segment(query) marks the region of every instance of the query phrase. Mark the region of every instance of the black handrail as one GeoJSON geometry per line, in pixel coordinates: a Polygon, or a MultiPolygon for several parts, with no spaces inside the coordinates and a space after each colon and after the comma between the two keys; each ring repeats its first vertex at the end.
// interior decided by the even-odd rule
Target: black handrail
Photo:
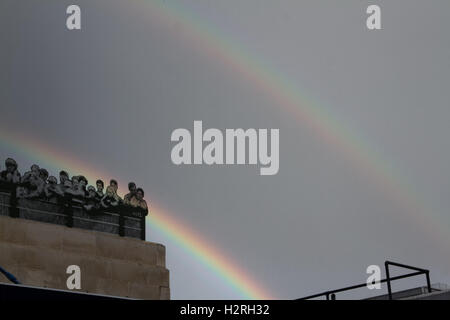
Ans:
{"type": "MultiPolygon", "coordinates": [[[[407,278],[424,274],[426,275],[428,292],[432,293],[431,283],[430,281],[429,270],[415,267],[394,262],[390,261],[385,261],[386,279],[382,279],[376,283],[382,283],[387,282],[389,300],[392,300],[392,295],[391,282],[397,280],[407,278]],[[394,266],[408,269],[415,270],[415,272],[393,277],[390,277],[389,268],[390,265],[394,266]]],[[[367,283],[360,284],[351,286],[338,289],[326,291],[321,293],[304,297],[296,300],[306,300],[325,296],[324,297],[328,300],[336,300],[336,293],[353,290],[356,289],[366,287],[367,283]]]]}
{"type": "Polygon", "coordinates": [[[395,279],[390,277],[389,267],[390,265],[398,267],[417,271],[418,275],[422,274],[426,274],[427,288],[429,293],[433,292],[432,291],[429,270],[415,267],[390,261],[385,261],[386,280],[387,283],[389,300],[392,300],[392,294],[391,281],[395,279]]]}
{"type": "MultiPolygon", "coordinates": [[[[146,216],[148,211],[145,212],[141,210],[131,212],[129,208],[122,208],[123,209],[104,213],[110,214],[111,212],[119,215],[118,232],[119,236],[124,237],[125,235],[125,229],[128,228],[125,223],[126,218],[132,217],[140,220],[139,223],[140,227],[139,234],[140,239],[146,241],[146,216]]],[[[5,192],[9,193],[9,217],[16,218],[20,217],[18,204],[17,189],[18,184],[8,182],[0,181],[0,189],[5,192]]],[[[71,229],[74,225],[74,209],[75,207],[70,196],[65,196],[61,202],[57,205],[64,207],[63,213],[66,217],[66,221],[65,225],[71,229]]]]}

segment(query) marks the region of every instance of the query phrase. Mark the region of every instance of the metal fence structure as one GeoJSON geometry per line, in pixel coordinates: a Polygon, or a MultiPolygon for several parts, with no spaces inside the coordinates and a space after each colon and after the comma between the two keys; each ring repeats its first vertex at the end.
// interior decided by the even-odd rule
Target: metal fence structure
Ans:
{"type": "Polygon", "coordinates": [[[20,218],[66,226],[70,228],[78,228],[116,234],[123,237],[130,237],[145,240],[145,220],[146,212],[137,209],[126,207],[119,207],[115,210],[97,211],[90,213],[83,209],[81,205],[73,202],[71,198],[62,198],[55,202],[52,202],[39,199],[21,199],[16,197],[16,185],[8,183],[0,182],[0,215],[9,216],[13,218],[20,218]]]}
{"type": "MultiPolygon", "coordinates": [[[[425,275],[427,284],[427,289],[430,294],[432,290],[430,279],[430,271],[426,269],[416,267],[398,263],[390,261],[385,261],[384,267],[385,265],[386,279],[381,279],[378,283],[387,283],[388,295],[388,299],[391,300],[393,299],[392,288],[391,283],[394,281],[407,278],[421,275],[425,275]],[[390,274],[390,266],[393,266],[411,270],[415,271],[403,275],[391,277],[390,274]]],[[[353,290],[366,287],[368,283],[359,284],[347,287],[326,291],[321,293],[308,296],[298,299],[299,300],[306,300],[318,298],[325,297],[326,300],[336,300],[336,294],[339,293],[353,290]]]]}

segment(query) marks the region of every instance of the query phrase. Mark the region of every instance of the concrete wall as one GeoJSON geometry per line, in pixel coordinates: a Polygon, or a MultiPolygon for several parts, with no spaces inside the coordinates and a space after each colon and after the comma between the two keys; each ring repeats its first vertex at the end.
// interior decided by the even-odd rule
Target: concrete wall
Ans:
{"type": "MultiPolygon", "coordinates": [[[[21,283],[28,285],[68,290],[66,284],[68,276],[65,269],[70,265],[78,265],[81,269],[81,291],[86,292],[144,299],[170,299],[169,278],[169,272],[165,267],[165,249],[163,245],[99,232],[89,231],[27,220],[0,216],[0,265],[16,276],[21,283]]],[[[9,282],[4,276],[0,274],[0,282],[9,282]]]]}

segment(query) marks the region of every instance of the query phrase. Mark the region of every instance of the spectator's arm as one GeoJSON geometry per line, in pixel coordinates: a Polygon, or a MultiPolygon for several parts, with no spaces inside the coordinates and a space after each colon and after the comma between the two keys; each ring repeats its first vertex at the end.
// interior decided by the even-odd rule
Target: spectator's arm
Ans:
{"type": "Polygon", "coordinates": [[[25,172],[25,173],[21,178],[19,174],[19,179],[21,183],[25,183],[29,178],[30,176],[30,172],[25,172]]]}
{"type": "Polygon", "coordinates": [[[106,199],[106,194],[100,201],[100,205],[104,208],[108,208],[108,204],[107,206],[104,202],[105,197],[106,199]]]}
{"type": "Polygon", "coordinates": [[[73,196],[74,195],[81,198],[85,198],[86,195],[84,191],[82,190],[77,190],[73,192],[73,196]]]}
{"type": "Polygon", "coordinates": [[[148,214],[148,210],[149,212],[147,204],[145,200],[143,200],[143,202],[140,207],[140,209],[144,214],[144,216],[147,216],[148,214]]]}
{"type": "Polygon", "coordinates": [[[54,187],[53,192],[59,196],[64,196],[64,192],[60,186],[58,185],[54,187]]]}
{"type": "Polygon", "coordinates": [[[47,198],[50,198],[52,194],[53,193],[49,190],[50,188],[50,186],[46,186],[45,188],[44,186],[44,193],[47,198]]]}
{"type": "Polygon", "coordinates": [[[37,189],[25,196],[25,198],[38,198],[43,194],[44,190],[44,184],[42,183],[37,186],[37,189]]]}
{"type": "Polygon", "coordinates": [[[17,184],[21,182],[21,177],[20,173],[16,170],[13,174],[12,181],[13,183],[17,184]]]}
{"type": "Polygon", "coordinates": [[[75,195],[75,194],[74,190],[70,188],[66,188],[65,193],[66,194],[73,196],[75,195]]]}

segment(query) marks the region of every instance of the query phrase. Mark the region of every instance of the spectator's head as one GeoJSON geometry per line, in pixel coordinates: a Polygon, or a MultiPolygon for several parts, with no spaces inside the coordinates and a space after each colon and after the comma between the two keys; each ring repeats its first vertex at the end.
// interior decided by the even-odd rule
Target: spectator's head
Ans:
{"type": "Polygon", "coordinates": [[[106,196],[111,197],[113,197],[115,193],[115,191],[113,187],[112,186],[108,186],[106,189],[106,196]]]}
{"type": "Polygon", "coordinates": [[[88,194],[89,192],[89,197],[95,197],[96,192],[95,188],[91,185],[90,184],[87,188],[88,194]]]}
{"type": "Polygon", "coordinates": [[[31,172],[32,172],[34,176],[38,177],[40,174],[40,167],[38,165],[34,164],[31,167],[31,172]]]}
{"type": "Polygon", "coordinates": [[[72,184],[71,180],[67,179],[64,183],[64,187],[68,188],[72,188],[73,184],[72,184]]]}
{"type": "Polygon", "coordinates": [[[54,185],[58,184],[57,183],[57,181],[56,177],[52,176],[51,175],[48,179],[48,183],[53,186],[54,185]]]}
{"type": "Polygon", "coordinates": [[[44,182],[47,181],[47,180],[49,176],[49,174],[47,170],[45,169],[40,169],[39,172],[39,176],[44,182]]]}
{"type": "Polygon", "coordinates": [[[60,171],[59,176],[60,178],[60,182],[63,186],[65,183],[65,182],[69,180],[69,176],[67,172],[65,171],[60,171]]]}
{"type": "Polygon", "coordinates": [[[85,189],[85,188],[88,183],[87,179],[83,176],[79,176],[78,179],[79,186],[84,189],[85,189]]]}
{"type": "Polygon", "coordinates": [[[118,184],[116,180],[112,179],[110,181],[110,185],[114,190],[115,193],[117,193],[118,188],[118,184]]]}
{"type": "Polygon", "coordinates": [[[136,191],[136,184],[134,182],[130,182],[129,184],[128,182],[128,189],[130,192],[131,193],[135,193],[136,191]]]}
{"type": "Polygon", "coordinates": [[[142,188],[137,188],[136,192],[136,196],[137,200],[143,200],[144,196],[144,192],[142,188]]]}
{"type": "Polygon", "coordinates": [[[79,184],[79,176],[72,176],[71,183],[72,181],[72,187],[73,189],[77,189],[79,184]]]}
{"type": "Polygon", "coordinates": [[[97,180],[96,183],[97,191],[99,192],[103,192],[104,186],[104,182],[101,180],[97,180]]]}
{"type": "Polygon", "coordinates": [[[11,158],[7,158],[9,159],[6,159],[5,164],[6,170],[11,173],[12,173],[17,170],[17,164],[15,160],[11,158]]]}

